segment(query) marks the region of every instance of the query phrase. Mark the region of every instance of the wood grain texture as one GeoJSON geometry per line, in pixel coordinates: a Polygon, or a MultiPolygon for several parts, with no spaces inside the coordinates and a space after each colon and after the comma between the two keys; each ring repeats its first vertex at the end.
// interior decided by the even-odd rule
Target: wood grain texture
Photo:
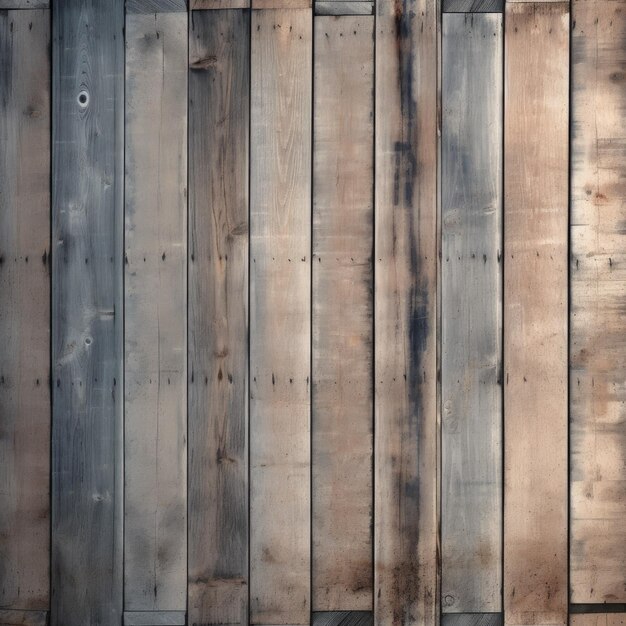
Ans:
{"type": "Polygon", "coordinates": [[[504,316],[505,402],[504,587],[505,619],[506,624],[565,624],[567,620],[567,321],[568,115],[569,3],[507,4],[505,47],[505,119],[504,316]]]}
{"type": "Polygon", "coordinates": [[[93,0],[63,0],[53,10],[52,129],[52,351],[53,375],[52,480],[52,587],[51,626],[118,626],[122,620],[123,484],[123,270],[124,5],[122,0],[104,3],[93,0]]]}
{"type": "Polygon", "coordinates": [[[434,624],[438,619],[437,541],[438,529],[436,301],[437,256],[437,5],[435,0],[380,0],[377,4],[376,37],[375,326],[375,622],[380,626],[407,626],[415,624],[434,624]]]}
{"type": "Polygon", "coordinates": [[[374,8],[374,2],[371,1],[361,2],[351,0],[343,2],[334,0],[332,1],[323,1],[317,0],[315,3],[315,15],[335,15],[339,16],[344,15],[372,15],[374,8]]]}
{"type": "Polygon", "coordinates": [[[252,22],[251,154],[251,233],[250,328],[251,534],[250,541],[251,613],[250,622],[254,624],[308,624],[310,617],[310,373],[311,195],[312,32],[311,10],[253,11],[252,22]]]}
{"type": "Polygon", "coordinates": [[[502,13],[504,9],[504,4],[505,0],[444,0],[442,5],[444,13],[502,13]]]}
{"type": "Polygon", "coordinates": [[[590,614],[571,614],[569,620],[570,626],[626,626],[626,613],[594,613],[590,614]]]}
{"type": "Polygon", "coordinates": [[[50,7],[50,0],[0,0],[0,10],[6,10],[37,9],[46,9],[50,7]]]}
{"type": "Polygon", "coordinates": [[[626,349],[626,74],[626,1],[575,0],[572,4],[572,108],[571,207],[570,409],[571,419],[571,528],[570,581],[572,602],[626,602],[626,349]]]}
{"type": "Polygon", "coordinates": [[[50,514],[49,498],[50,458],[50,219],[50,15],[46,10],[0,11],[0,423],[0,609],[47,609],[49,605],[49,536],[50,514]]]}
{"type": "Polygon", "coordinates": [[[251,0],[253,9],[284,9],[288,10],[295,9],[302,9],[311,8],[313,0],[251,0]]]}
{"type": "Polygon", "coordinates": [[[372,567],[373,342],[373,75],[374,71],[373,18],[343,16],[315,19],[314,104],[313,290],[312,317],[313,356],[312,367],[312,542],[313,611],[334,611],[349,607],[354,610],[372,610],[372,567]]]}
{"type": "Polygon", "coordinates": [[[191,9],[225,9],[248,8],[250,7],[250,0],[191,0],[191,9]]]}
{"type": "Polygon", "coordinates": [[[311,622],[312,626],[374,626],[373,613],[370,611],[332,611],[330,612],[316,612],[312,613],[312,618],[311,622]]]}
{"type": "Polygon", "coordinates": [[[190,624],[247,624],[248,604],[248,219],[249,46],[250,16],[246,10],[192,12],[189,36],[190,186],[189,265],[189,536],[188,608],[190,624]]]}
{"type": "Polygon", "coordinates": [[[126,14],[142,14],[147,13],[149,14],[175,12],[187,12],[187,7],[186,0],[126,0],[126,14]]]}
{"type": "Polygon", "coordinates": [[[502,507],[502,287],[501,257],[502,247],[502,17],[498,14],[447,14],[443,16],[442,148],[442,349],[441,363],[442,377],[442,604],[444,613],[486,613],[501,611],[502,507]]]}
{"type": "Polygon", "coordinates": [[[125,609],[131,611],[185,610],[186,606],[187,556],[187,475],[186,327],[187,113],[186,93],[187,89],[187,13],[127,14],[126,26],[125,331],[125,609]]]}
{"type": "Polygon", "coordinates": [[[124,626],[185,626],[186,622],[186,614],[183,609],[182,611],[146,611],[124,612],[124,626]]]}
{"type": "Polygon", "coordinates": [[[0,609],[0,625],[5,626],[48,626],[48,611],[28,610],[6,610],[0,609]]]}
{"type": "Polygon", "coordinates": [[[445,613],[442,616],[441,626],[502,626],[503,622],[503,613],[445,613]]]}

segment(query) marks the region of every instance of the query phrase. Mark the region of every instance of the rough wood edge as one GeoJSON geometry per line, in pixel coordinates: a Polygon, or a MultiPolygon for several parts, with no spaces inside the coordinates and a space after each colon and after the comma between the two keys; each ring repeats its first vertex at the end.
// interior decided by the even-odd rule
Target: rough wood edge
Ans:
{"type": "Polygon", "coordinates": [[[186,611],[124,611],[123,622],[124,626],[185,626],[186,622],[186,611]]]}

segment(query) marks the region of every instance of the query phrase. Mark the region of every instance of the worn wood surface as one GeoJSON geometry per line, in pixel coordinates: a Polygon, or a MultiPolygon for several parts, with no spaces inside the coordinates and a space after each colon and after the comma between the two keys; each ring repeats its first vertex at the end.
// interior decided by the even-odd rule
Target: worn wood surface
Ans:
{"type": "Polygon", "coordinates": [[[343,1],[334,0],[330,1],[323,1],[317,0],[315,3],[315,15],[373,15],[374,3],[373,1],[358,2],[353,0],[343,1]]]}
{"type": "Polygon", "coordinates": [[[50,13],[44,10],[0,11],[0,424],[0,609],[47,609],[49,605],[49,535],[50,513],[49,499],[50,435],[50,192],[50,13]]]}
{"type": "Polygon", "coordinates": [[[313,282],[312,325],[313,356],[312,365],[312,543],[313,611],[333,611],[348,607],[354,610],[372,610],[372,564],[373,342],[373,74],[374,69],[373,18],[343,16],[315,19],[314,113],[313,282]]]}
{"type": "Polygon", "coordinates": [[[502,13],[504,8],[504,0],[443,0],[442,8],[444,13],[502,13]]]}
{"type": "Polygon", "coordinates": [[[6,610],[0,609],[0,625],[5,626],[48,626],[48,611],[28,610],[6,610]]]}
{"type": "Polygon", "coordinates": [[[572,64],[571,249],[570,368],[571,457],[571,602],[626,602],[626,417],[626,86],[624,70],[626,66],[626,1],[602,2],[598,0],[573,1],[572,64]]]}
{"type": "Polygon", "coordinates": [[[13,9],[17,10],[28,9],[46,9],[50,7],[50,0],[0,0],[0,10],[9,10],[13,9]]]}
{"type": "Polygon", "coordinates": [[[125,610],[184,610],[186,606],[187,552],[186,545],[187,509],[186,406],[186,327],[187,103],[180,95],[187,91],[187,15],[183,13],[126,15],[126,72],[125,297],[125,566],[125,610]]]}
{"type": "Polygon", "coordinates": [[[400,626],[435,623],[438,618],[437,543],[437,387],[436,342],[437,213],[436,200],[437,126],[437,8],[435,0],[378,0],[376,23],[376,76],[375,329],[375,575],[374,588],[376,624],[400,626]]]}
{"type": "Polygon", "coordinates": [[[311,8],[313,0],[251,0],[253,9],[281,9],[290,10],[311,8]]]}
{"type": "Polygon", "coordinates": [[[442,394],[442,605],[444,613],[486,613],[501,611],[502,475],[502,348],[501,344],[502,322],[501,256],[502,248],[502,16],[498,14],[445,14],[442,26],[442,218],[442,344],[441,348],[442,394]]]}
{"type": "Polygon", "coordinates": [[[245,10],[192,12],[189,35],[190,185],[189,292],[189,574],[189,622],[201,624],[247,624],[248,600],[248,219],[249,46],[250,16],[245,10]]]}
{"type": "Polygon", "coordinates": [[[626,626],[626,613],[593,613],[591,614],[574,614],[570,615],[569,622],[570,626],[626,626]]]}
{"type": "Polygon", "coordinates": [[[250,327],[251,533],[250,540],[251,624],[308,624],[310,616],[310,373],[311,195],[312,30],[311,11],[304,8],[252,12],[251,157],[251,226],[250,327]]]}
{"type": "Polygon", "coordinates": [[[370,611],[333,611],[329,612],[312,612],[311,621],[312,626],[374,626],[373,613],[370,611]]]}
{"type": "Polygon", "coordinates": [[[147,611],[125,612],[123,622],[124,626],[186,626],[186,614],[183,609],[182,611],[147,611]]]}
{"type": "Polygon", "coordinates": [[[442,615],[441,626],[502,626],[503,622],[503,613],[495,613],[446,613],[442,615]]]}
{"type": "Polygon", "coordinates": [[[191,8],[194,9],[225,9],[250,8],[250,0],[190,0],[191,8]]]}
{"type": "Polygon", "coordinates": [[[187,12],[187,5],[186,0],[126,0],[126,15],[135,13],[144,14],[149,14],[175,12],[187,12]]]}
{"type": "Polygon", "coordinates": [[[567,3],[513,3],[507,5],[505,45],[505,112],[504,321],[505,396],[504,590],[506,624],[565,624],[567,620],[567,261],[568,222],[568,57],[569,12],[567,3]]]}
{"type": "Polygon", "coordinates": [[[123,468],[123,270],[124,7],[122,0],[106,3],[91,0],[63,0],[53,10],[52,129],[52,357],[53,411],[52,446],[52,586],[51,626],[118,626],[122,618],[123,468]]]}

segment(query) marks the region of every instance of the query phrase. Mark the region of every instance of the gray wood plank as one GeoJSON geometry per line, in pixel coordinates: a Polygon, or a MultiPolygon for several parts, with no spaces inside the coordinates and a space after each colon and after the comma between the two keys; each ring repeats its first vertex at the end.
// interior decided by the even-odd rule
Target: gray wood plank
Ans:
{"type": "Polygon", "coordinates": [[[182,611],[125,611],[123,622],[124,626],[185,626],[186,622],[186,614],[183,609],[182,611]]]}
{"type": "Polygon", "coordinates": [[[188,600],[189,622],[203,624],[247,624],[248,614],[248,223],[249,42],[250,16],[246,10],[192,12],[189,33],[190,199],[189,250],[189,503],[188,600]]]}
{"type": "Polygon", "coordinates": [[[443,0],[443,13],[502,13],[504,9],[504,0],[443,0]]]}
{"type": "Polygon", "coordinates": [[[185,610],[187,594],[187,509],[186,505],[187,469],[186,283],[187,157],[187,13],[160,13],[156,14],[126,14],[126,87],[125,268],[125,543],[124,566],[125,588],[124,602],[126,610],[185,610]]]}
{"type": "Polygon", "coordinates": [[[47,9],[50,5],[50,0],[0,0],[0,10],[10,10],[33,9],[47,9]]]}
{"type": "Polygon", "coordinates": [[[8,610],[0,609],[0,626],[47,626],[48,622],[48,611],[28,610],[8,610]]]}
{"type": "Polygon", "coordinates": [[[441,626],[503,626],[503,613],[446,613],[442,615],[441,626]]]}
{"type": "Polygon", "coordinates": [[[332,1],[318,1],[315,4],[315,15],[372,15],[374,10],[374,1],[369,1],[364,2],[350,1],[343,2],[334,0],[332,1]]]}
{"type": "Polygon", "coordinates": [[[374,622],[372,611],[331,611],[327,612],[312,612],[312,626],[373,626],[374,622]]]}
{"type": "Polygon", "coordinates": [[[312,365],[312,602],[314,611],[330,611],[348,607],[358,610],[372,610],[373,593],[372,535],[373,373],[373,102],[374,73],[373,18],[346,16],[339,18],[325,16],[315,20],[314,103],[313,292],[312,315],[313,358],[312,365]]]}
{"type": "Polygon", "coordinates": [[[0,608],[5,609],[47,609],[49,605],[49,536],[50,514],[49,500],[50,458],[50,234],[50,18],[48,10],[0,11],[0,562],[0,608]]]}
{"type": "Polygon", "coordinates": [[[126,0],[126,13],[129,14],[156,13],[179,12],[187,12],[187,0],[126,0]]]}
{"type": "Polygon", "coordinates": [[[375,493],[375,619],[377,626],[404,626],[434,624],[438,622],[438,491],[437,324],[437,123],[438,107],[437,78],[437,43],[438,3],[434,0],[378,0],[376,12],[376,163],[375,190],[375,493]]]}
{"type": "Polygon", "coordinates": [[[191,9],[196,10],[207,9],[225,9],[250,8],[250,0],[190,0],[191,4],[191,9]]]}
{"type": "Polygon", "coordinates": [[[502,225],[502,142],[503,84],[502,16],[498,14],[445,14],[442,26],[442,163],[441,176],[442,198],[442,345],[441,349],[442,439],[442,607],[444,613],[492,612],[501,610],[502,508],[502,345],[501,233],[502,225]]]}
{"type": "Polygon", "coordinates": [[[123,479],[123,264],[124,5],[122,0],[104,3],[94,0],[63,0],[53,10],[52,225],[52,355],[53,365],[51,626],[119,626],[122,617],[123,479]]]}
{"type": "Polygon", "coordinates": [[[312,15],[311,9],[280,9],[272,11],[253,11],[252,33],[251,140],[251,215],[250,350],[251,389],[250,398],[251,464],[250,503],[251,507],[250,540],[251,624],[287,623],[308,625],[310,617],[310,375],[311,199],[312,15]]]}

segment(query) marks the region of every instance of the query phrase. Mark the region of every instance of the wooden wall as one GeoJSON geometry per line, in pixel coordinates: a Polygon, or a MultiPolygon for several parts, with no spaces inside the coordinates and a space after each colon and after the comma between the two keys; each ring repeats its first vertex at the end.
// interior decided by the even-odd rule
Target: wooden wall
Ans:
{"type": "Polygon", "coordinates": [[[4,0],[0,0],[0,626],[314,625],[319,626],[620,626],[626,621],[626,0],[190,0],[4,0]]]}

